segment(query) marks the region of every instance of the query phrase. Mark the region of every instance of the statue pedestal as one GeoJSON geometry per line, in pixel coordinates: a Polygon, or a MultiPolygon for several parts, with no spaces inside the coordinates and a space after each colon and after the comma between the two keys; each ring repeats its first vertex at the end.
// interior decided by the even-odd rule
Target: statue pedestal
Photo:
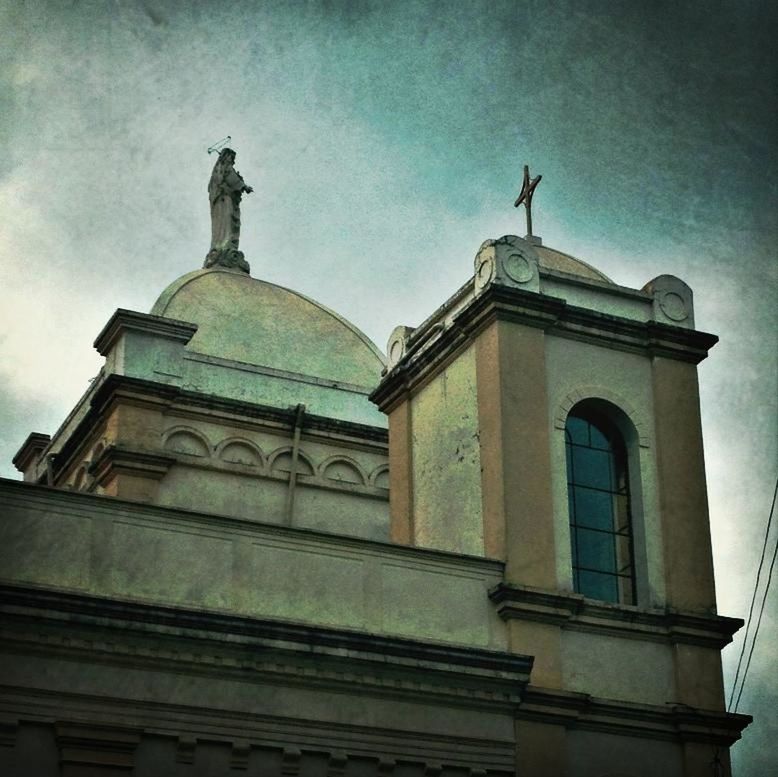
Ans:
{"type": "Polygon", "coordinates": [[[205,259],[204,268],[209,268],[217,266],[224,267],[228,269],[236,269],[244,272],[250,274],[250,265],[245,259],[243,252],[234,248],[229,248],[219,249],[213,248],[208,253],[205,259]]]}

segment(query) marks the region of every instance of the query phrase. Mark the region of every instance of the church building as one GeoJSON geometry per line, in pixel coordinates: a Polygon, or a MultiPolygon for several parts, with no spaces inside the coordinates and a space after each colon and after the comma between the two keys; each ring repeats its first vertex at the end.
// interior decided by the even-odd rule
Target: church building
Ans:
{"type": "MultiPolygon", "coordinates": [[[[728,777],[730,749],[751,717],[725,712],[720,652],[743,622],[716,612],[696,367],[718,338],[695,329],[692,290],[674,275],[659,275],[640,289],[627,288],[532,235],[485,240],[475,253],[473,272],[463,286],[416,327],[397,326],[385,355],[353,324],[309,297],[253,277],[238,245],[241,194],[249,192],[225,148],[209,185],[214,238],[204,266],[171,282],[147,313],[118,309],[93,342],[105,365],[55,434],[31,433],[13,460],[24,481],[0,480],[0,774],[10,777],[670,777],[728,777]]],[[[533,182],[525,179],[524,204],[530,205],[533,182]]]]}

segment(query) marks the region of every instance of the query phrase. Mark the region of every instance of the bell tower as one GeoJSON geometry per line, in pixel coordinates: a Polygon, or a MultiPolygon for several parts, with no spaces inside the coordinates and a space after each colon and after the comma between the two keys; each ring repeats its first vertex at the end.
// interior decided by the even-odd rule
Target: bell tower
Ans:
{"type": "Polygon", "coordinates": [[[491,590],[489,599],[507,628],[509,650],[535,658],[529,686],[516,717],[517,775],[605,774],[703,776],[729,773],[727,749],[750,718],[726,714],[719,653],[743,622],[717,615],[710,539],[696,367],[718,338],[695,330],[691,288],[673,275],[659,275],[639,290],[622,287],[580,260],[542,245],[541,239],[530,234],[524,239],[510,235],[484,242],[475,256],[474,275],[419,328],[397,327],[388,341],[389,370],[371,397],[389,418],[391,539],[408,545],[496,559],[504,563],[503,581],[491,590]]]}

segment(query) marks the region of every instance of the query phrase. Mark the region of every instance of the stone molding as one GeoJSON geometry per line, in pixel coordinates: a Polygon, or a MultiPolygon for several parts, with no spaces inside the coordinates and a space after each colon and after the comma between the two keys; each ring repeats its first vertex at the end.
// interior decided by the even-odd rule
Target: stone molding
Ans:
{"type": "Polygon", "coordinates": [[[639,412],[629,401],[619,394],[604,386],[582,386],[566,395],[562,401],[558,403],[554,415],[554,427],[558,430],[565,430],[567,417],[571,409],[579,402],[589,399],[603,399],[609,401],[617,407],[629,418],[637,433],[639,447],[646,448],[651,448],[651,438],[648,430],[649,425],[643,413],[639,412]]]}
{"type": "MultiPolygon", "coordinates": [[[[54,478],[72,468],[84,446],[90,443],[92,431],[97,428],[108,413],[119,404],[128,404],[201,417],[216,415],[221,421],[249,421],[266,426],[270,430],[287,432],[294,423],[295,409],[284,410],[274,407],[220,398],[160,383],[114,374],[106,377],[90,397],[88,409],[54,459],[54,478]]],[[[312,436],[321,435],[338,442],[361,445],[386,453],[388,445],[388,431],[382,428],[313,415],[305,415],[305,434],[312,436]]]]}
{"type": "Polygon", "coordinates": [[[369,397],[383,412],[388,412],[410,392],[419,388],[446,365],[487,326],[495,321],[510,321],[541,329],[550,334],[650,357],[672,358],[697,364],[707,356],[708,351],[719,339],[714,335],[651,321],[640,322],[571,305],[562,299],[516,288],[490,284],[456,314],[450,326],[442,327],[419,348],[408,347],[406,354],[388,373],[369,397]]]}
{"type": "MultiPolygon", "coordinates": [[[[292,450],[290,445],[281,445],[266,455],[256,443],[243,437],[229,436],[213,446],[201,431],[182,425],[177,425],[163,432],[160,453],[123,445],[111,445],[103,448],[98,456],[84,462],[78,470],[93,476],[86,489],[73,486],[72,490],[94,491],[93,484],[104,488],[117,475],[130,475],[154,481],[163,479],[173,465],[177,463],[187,467],[206,471],[221,472],[243,477],[258,478],[288,482],[289,472],[285,469],[274,469],[273,465],[276,459],[292,450]],[[186,452],[168,446],[167,441],[177,434],[189,435],[203,446],[203,453],[186,452]],[[221,452],[233,444],[242,446],[253,454],[255,460],[251,464],[222,458],[221,452]]],[[[377,485],[377,479],[389,470],[386,463],[379,464],[368,471],[352,457],[342,454],[333,454],[318,463],[302,448],[299,452],[300,460],[310,468],[310,472],[298,472],[297,477],[301,484],[310,487],[349,493],[384,501],[388,500],[388,486],[377,485]],[[328,475],[328,471],[340,462],[351,467],[358,479],[354,481],[339,479],[328,475]]]]}
{"type": "Polygon", "coordinates": [[[116,310],[94,341],[94,347],[103,357],[107,356],[114,347],[119,338],[127,331],[133,331],[161,338],[178,341],[183,345],[189,342],[199,327],[195,324],[120,308],[116,310]]]}
{"type": "Polygon", "coordinates": [[[132,475],[153,480],[161,480],[167,473],[176,460],[174,457],[155,454],[150,452],[112,445],[103,449],[97,459],[90,465],[89,470],[99,485],[104,485],[117,475],[132,475]]]}
{"type": "Polygon", "coordinates": [[[464,647],[270,619],[258,619],[183,608],[145,604],[51,590],[6,585],[0,586],[3,645],[70,655],[100,655],[102,660],[111,659],[141,665],[175,664],[179,671],[255,673],[257,678],[280,677],[286,682],[324,685],[341,691],[359,682],[364,692],[388,692],[391,696],[419,698],[469,706],[512,707],[519,703],[532,666],[532,657],[480,648],[464,647]]]}
{"type": "MultiPolygon", "coordinates": [[[[161,431],[162,447],[171,454],[178,453],[183,453],[189,456],[210,458],[212,453],[216,453],[217,446],[223,446],[226,441],[222,441],[216,446],[212,445],[206,434],[192,426],[185,424],[175,423],[161,431]],[[189,444],[180,449],[175,447],[177,437],[179,446],[183,439],[189,444]],[[197,452],[192,449],[192,440],[195,444],[194,448],[198,448],[197,452]]],[[[257,451],[261,457],[261,451],[257,451]]]]}
{"type": "MultiPolygon", "coordinates": [[[[369,698],[427,706],[436,718],[454,709],[476,710],[513,719],[533,660],[509,653],[279,621],[216,614],[194,609],[152,606],[50,590],[3,586],[2,593],[2,643],[9,652],[31,654],[83,664],[85,672],[92,661],[121,670],[136,668],[178,675],[199,676],[277,689],[294,687],[357,698],[361,706],[369,698]]],[[[176,738],[176,761],[194,763],[198,740],[230,743],[232,768],[245,768],[251,747],[329,753],[332,768],[342,766],[351,756],[380,758],[386,762],[386,775],[399,760],[474,769],[486,764],[498,773],[513,773],[514,742],[483,739],[483,733],[459,739],[440,733],[313,720],[287,718],[227,708],[194,707],[124,698],[109,688],[94,695],[0,685],[0,714],[6,713],[10,723],[73,720],[115,728],[140,727],[143,733],[176,738]]],[[[2,673],[15,685],[12,665],[2,673]]]]}
{"type": "Polygon", "coordinates": [[[419,340],[419,345],[410,346],[405,357],[389,371],[378,386],[368,397],[383,412],[387,415],[412,392],[418,391],[457,357],[471,342],[463,330],[455,324],[446,329],[441,328],[426,341],[419,340]]]}
{"type": "Polygon", "coordinates": [[[36,432],[32,432],[28,436],[13,458],[12,463],[19,472],[25,473],[28,468],[39,460],[41,454],[51,442],[50,435],[36,432]]]}
{"type": "MultiPolygon", "coordinates": [[[[216,470],[238,475],[288,481],[288,470],[275,467],[278,458],[292,452],[292,447],[285,442],[277,447],[266,452],[255,442],[245,437],[230,435],[215,444],[202,432],[186,425],[176,424],[162,432],[163,447],[166,456],[187,466],[209,470],[216,470]],[[176,449],[168,441],[178,435],[191,436],[191,442],[202,446],[202,453],[176,449]],[[254,459],[249,463],[223,458],[223,451],[233,445],[241,446],[254,459]]],[[[300,448],[298,455],[305,468],[296,474],[302,484],[339,491],[345,491],[386,500],[388,496],[388,486],[377,485],[378,478],[388,470],[388,464],[382,463],[367,469],[353,457],[342,453],[330,454],[320,461],[304,448],[300,448]],[[341,463],[351,468],[355,476],[354,480],[339,479],[328,474],[333,466],[341,463]]]]}
{"type": "MultiPolygon", "coordinates": [[[[553,281],[560,281],[567,285],[602,292],[609,296],[632,300],[641,302],[649,306],[653,298],[648,292],[617,284],[611,280],[605,280],[587,277],[557,269],[553,269],[541,264],[539,268],[539,273],[542,279],[549,279],[553,281]]],[[[575,257],[571,257],[582,263],[588,264],[575,257]]],[[[596,268],[589,266],[597,272],[596,268]]]]}
{"type": "MultiPolygon", "coordinates": [[[[276,621],[229,616],[180,608],[150,606],[55,591],[9,586],[2,587],[3,645],[13,650],[126,666],[154,666],[156,670],[241,678],[245,682],[300,684],[333,692],[377,696],[412,702],[481,709],[566,728],[680,742],[702,742],[729,747],[751,721],[751,716],[694,708],[682,704],[650,705],[593,697],[588,694],[526,685],[532,660],[525,656],[276,621]]],[[[0,686],[0,711],[10,736],[18,721],[89,720],[83,729],[61,728],[65,741],[90,740],[92,749],[104,746],[121,760],[133,749],[134,729],[142,720],[142,731],[178,737],[178,761],[192,763],[198,739],[232,742],[234,764],[239,769],[252,745],[273,746],[292,740],[299,749],[326,743],[333,733],[325,724],[243,715],[103,696],[93,697],[0,686]],[[102,739],[94,729],[108,733],[102,739]]],[[[402,755],[400,732],[354,728],[353,732],[339,731],[336,760],[348,757],[353,740],[388,762],[402,755]]],[[[411,735],[432,769],[440,762],[430,756],[441,744],[419,733],[411,735]]],[[[451,765],[471,764],[466,754],[479,749],[478,741],[458,741],[462,762],[453,759],[451,765]]]]}
{"type": "Polygon", "coordinates": [[[176,745],[176,754],[175,759],[177,763],[190,764],[194,763],[195,755],[197,744],[197,739],[193,736],[186,735],[179,736],[176,745]]]}
{"type": "MultiPolygon", "coordinates": [[[[141,747],[145,736],[170,740],[176,743],[170,766],[176,763],[191,765],[196,762],[200,743],[229,745],[231,749],[228,763],[232,769],[246,769],[252,749],[277,752],[292,774],[309,775],[311,771],[298,771],[304,764],[303,756],[312,754],[334,766],[350,759],[374,765],[377,774],[386,777],[405,772],[401,765],[412,764],[416,767],[450,768],[463,777],[486,777],[487,770],[490,777],[515,777],[515,744],[510,741],[487,741],[482,739],[444,736],[352,725],[331,725],[302,718],[298,720],[250,714],[235,715],[218,708],[146,703],[117,697],[62,693],[55,694],[33,689],[0,687],[0,707],[16,706],[24,712],[15,716],[23,725],[28,722],[66,731],[75,729],[94,743],[100,730],[130,737],[138,733],[141,747]]],[[[316,768],[315,774],[320,776],[324,773],[316,768]]]]}
{"type": "Polygon", "coordinates": [[[194,362],[203,364],[220,366],[254,375],[269,376],[306,384],[330,388],[362,395],[368,395],[372,390],[372,386],[368,386],[314,376],[296,372],[260,365],[256,365],[193,351],[186,351],[183,356],[184,362],[194,362]]]}
{"type": "MultiPolygon", "coordinates": [[[[137,731],[142,748],[144,736],[174,741],[175,750],[170,764],[195,764],[199,744],[228,745],[231,750],[228,762],[230,769],[247,770],[252,749],[275,752],[280,756],[281,774],[305,776],[313,773],[320,777],[326,773],[321,767],[340,768],[351,760],[375,768],[374,774],[384,777],[407,773],[408,766],[414,769],[451,769],[463,777],[487,777],[509,777],[515,777],[515,744],[507,741],[494,742],[471,738],[426,735],[422,733],[342,725],[337,727],[303,719],[296,720],[254,715],[235,716],[217,708],[139,703],[124,699],[17,689],[0,688],[0,705],[17,703],[25,709],[21,722],[51,727],[52,731],[74,729],[95,742],[100,729],[130,736],[137,731]],[[312,769],[305,756],[316,756],[317,768],[312,769]],[[79,722],[75,725],[62,721],[63,715],[79,722]]],[[[262,770],[263,775],[280,773],[262,770]]]]}
{"type": "Polygon", "coordinates": [[[281,763],[281,777],[299,777],[301,769],[302,751],[296,748],[284,748],[281,763]]]}
{"type": "Polygon", "coordinates": [[[682,280],[673,275],[663,274],[651,280],[644,286],[643,291],[651,296],[655,319],[677,326],[694,329],[693,293],[691,288],[682,280]]]}
{"type": "Polygon", "coordinates": [[[742,731],[754,720],[748,715],[694,708],[684,704],[651,705],[599,698],[583,693],[536,687],[529,685],[526,690],[517,718],[561,726],[569,729],[593,731],[621,736],[630,736],[679,742],[699,742],[728,748],[739,739],[742,731]]]}
{"type": "Polygon", "coordinates": [[[582,594],[553,591],[501,583],[490,591],[489,596],[503,620],[527,620],[556,625],[562,628],[628,638],[675,644],[679,643],[721,649],[732,641],[732,636],[744,624],[743,619],[675,610],[671,608],[651,609],[628,605],[610,604],[586,599],[582,594]]]}
{"type": "Polygon", "coordinates": [[[401,325],[394,328],[388,339],[387,346],[387,363],[389,370],[402,359],[406,354],[409,341],[416,328],[401,325]]]}
{"type": "MultiPolygon", "coordinates": [[[[243,437],[228,436],[214,446],[197,430],[179,424],[163,433],[163,445],[159,452],[121,445],[114,445],[104,448],[99,456],[84,462],[78,470],[92,475],[82,489],[74,483],[70,490],[93,492],[95,485],[105,489],[116,475],[129,475],[155,481],[163,479],[174,464],[207,472],[218,472],[246,478],[259,478],[287,483],[289,479],[288,469],[273,469],[273,461],[292,450],[289,445],[282,445],[266,455],[256,443],[243,437]],[[177,434],[186,434],[202,444],[202,453],[182,451],[168,445],[167,440],[177,434]],[[250,463],[222,457],[222,452],[234,445],[239,445],[254,458],[250,463]]],[[[305,462],[310,471],[297,474],[298,481],[307,487],[354,494],[366,498],[382,501],[389,500],[388,484],[379,484],[378,479],[387,472],[388,466],[384,462],[367,470],[355,459],[343,454],[335,454],[316,464],[303,448],[299,453],[300,461],[305,462]],[[330,476],[331,467],[339,463],[347,464],[355,474],[355,481],[330,476]]]]}
{"type": "Polygon", "coordinates": [[[141,729],[60,721],[55,724],[55,737],[59,751],[62,777],[76,776],[86,773],[98,773],[107,777],[111,775],[130,775],[134,767],[134,753],[141,740],[141,729]]]}
{"type": "Polygon", "coordinates": [[[512,235],[507,235],[497,239],[488,239],[479,248],[474,261],[474,290],[477,295],[490,284],[496,284],[518,288],[522,287],[537,293],[540,289],[539,272],[539,257],[535,248],[531,242],[512,235]]]}

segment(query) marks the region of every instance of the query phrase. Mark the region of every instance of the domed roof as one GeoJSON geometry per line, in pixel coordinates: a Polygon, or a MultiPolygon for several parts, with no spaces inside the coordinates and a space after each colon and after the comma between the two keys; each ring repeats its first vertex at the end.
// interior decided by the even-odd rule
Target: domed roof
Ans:
{"type": "Polygon", "coordinates": [[[606,275],[590,265],[570,255],[542,245],[533,245],[539,257],[541,267],[611,284],[615,283],[606,275]]]}
{"type": "Polygon", "coordinates": [[[384,363],[383,355],[366,336],[342,317],[311,299],[285,288],[253,278],[244,273],[223,268],[211,268],[191,272],[180,277],[164,290],[151,310],[152,314],[198,324],[198,330],[186,348],[198,353],[286,372],[365,387],[373,387],[378,383],[384,363]]]}

